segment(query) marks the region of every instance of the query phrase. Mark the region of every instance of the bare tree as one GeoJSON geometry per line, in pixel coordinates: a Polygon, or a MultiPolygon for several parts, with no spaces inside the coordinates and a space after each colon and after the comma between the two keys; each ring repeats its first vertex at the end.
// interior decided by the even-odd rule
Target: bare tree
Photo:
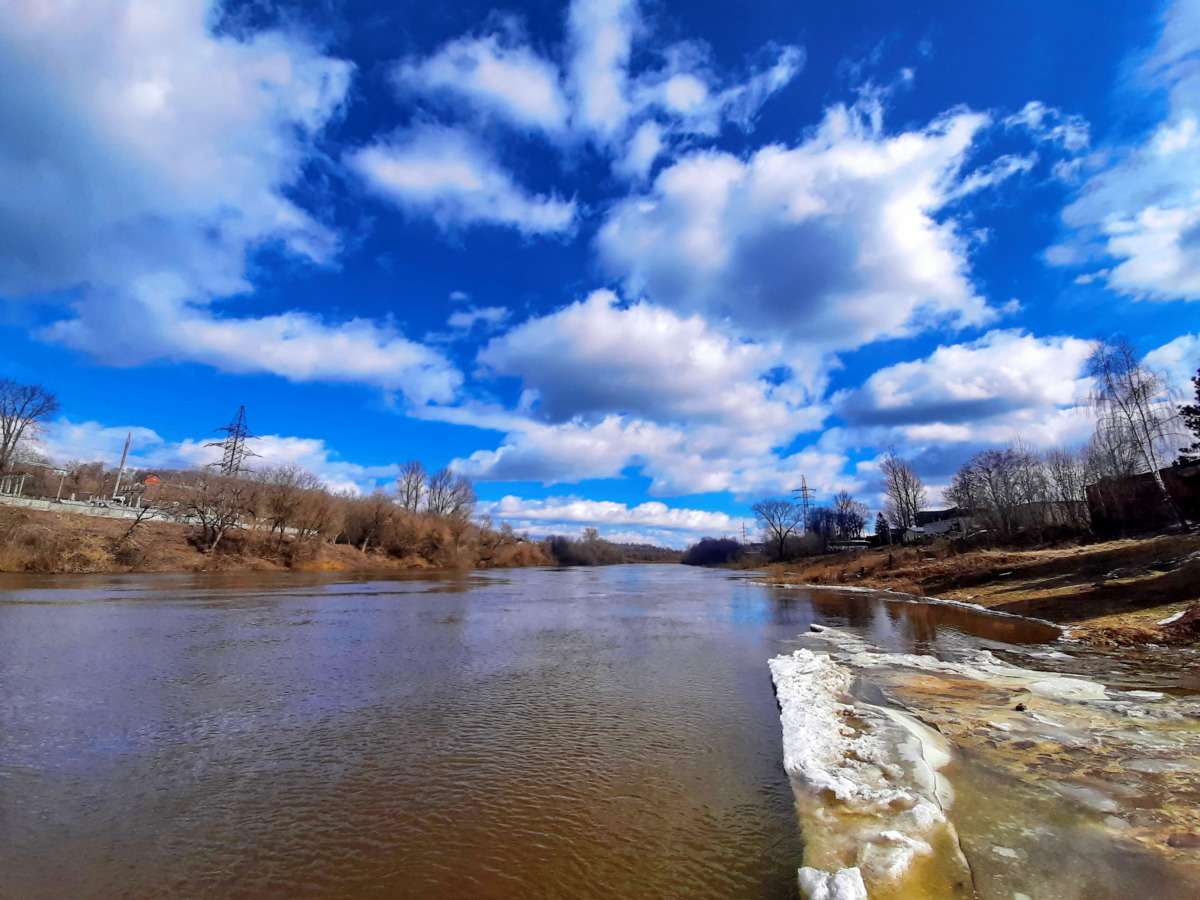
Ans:
{"type": "Polygon", "coordinates": [[[346,529],[350,538],[362,552],[366,552],[373,544],[382,544],[387,533],[396,520],[397,508],[391,497],[381,489],[377,489],[368,497],[351,500],[351,515],[347,516],[346,529]]]}
{"type": "Polygon", "coordinates": [[[885,511],[892,525],[899,528],[905,528],[915,525],[918,513],[923,509],[927,502],[927,491],[922,480],[909,463],[898,456],[893,446],[888,451],[880,465],[885,481],[885,492],[887,496],[885,511]]]}
{"type": "Polygon", "coordinates": [[[1130,478],[1139,472],[1139,456],[1127,434],[1116,427],[1096,428],[1084,451],[1089,483],[1107,479],[1119,479],[1130,478]]]}
{"type": "Polygon", "coordinates": [[[942,501],[948,505],[970,512],[975,512],[983,507],[982,490],[969,461],[958,469],[942,492],[942,501]]]}
{"type": "Polygon", "coordinates": [[[836,534],[842,540],[852,539],[860,537],[866,525],[869,510],[866,505],[854,499],[848,492],[843,490],[833,497],[836,534]]]}
{"type": "Polygon", "coordinates": [[[1164,483],[1160,470],[1165,466],[1166,456],[1178,443],[1180,433],[1177,412],[1166,378],[1145,366],[1127,339],[1118,337],[1112,343],[1097,341],[1088,360],[1088,374],[1094,383],[1088,401],[1097,414],[1097,431],[1108,431],[1112,439],[1126,443],[1140,461],[1140,468],[1151,476],[1184,530],[1188,529],[1187,519],[1164,483]]]}
{"type": "Polygon", "coordinates": [[[400,467],[396,485],[396,492],[397,502],[402,508],[411,513],[419,511],[425,493],[426,477],[426,471],[422,463],[416,460],[410,460],[400,467]]]}
{"type": "Polygon", "coordinates": [[[45,422],[59,410],[59,404],[55,396],[38,385],[27,385],[5,378],[0,378],[0,471],[6,470],[13,460],[22,441],[36,438],[45,422]]]}
{"type": "Polygon", "coordinates": [[[455,480],[454,473],[448,468],[443,468],[429,475],[427,484],[426,497],[426,510],[435,515],[449,515],[454,505],[453,495],[455,480]]]}
{"type": "Polygon", "coordinates": [[[261,512],[270,524],[272,532],[279,530],[278,541],[282,544],[286,528],[294,525],[308,494],[321,486],[320,480],[313,474],[296,465],[285,464],[263,468],[255,472],[254,476],[259,485],[258,496],[261,512]]]}
{"type": "Polygon", "coordinates": [[[323,486],[304,492],[302,501],[295,515],[295,523],[301,538],[313,538],[323,535],[332,535],[341,529],[343,522],[341,518],[341,507],[323,486]]]}
{"type": "Polygon", "coordinates": [[[454,478],[449,487],[446,506],[447,510],[445,514],[456,519],[469,520],[477,502],[477,496],[473,484],[470,479],[465,476],[459,475],[454,478]]]}
{"type": "Polygon", "coordinates": [[[478,520],[479,534],[477,543],[479,554],[479,562],[484,565],[491,563],[504,552],[518,545],[522,540],[515,532],[510,523],[506,522],[501,522],[498,528],[490,516],[485,515],[478,520]]]}
{"type": "MultiPolygon", "coordinates": [[[[1024,442],[1018,440],[1003,449],[989,449],[976,454],[956,472],[942,496],[947,502],[969,511],[1006,539],[1025,527],[1042,526],[1062,518],[1052,503],[1051,482],[1046,463],[1024,442]]],[[[1062,475],[1065,479],[1068,474],[1065,470],[1062,475]]]]}
{"type": "Polygon", "coordinates": [[[193,483],[184,487],[181,506],[185,513],[195,518],[200,526],[202,543],[206,552],[213,552],[229,531],[240,526],[247,517],[253,515],[255,504],[255,485],[248,480],[217,475],[205,470],[200,470],[193,483]]]}
{"type": "Polygon", "coordinates": [[[1053,448],[1045,452],[1045,467],[1046,489],[1048,498],[1060,506],[1067,523],[1075,527],[1087,527],[1089,519],[1086,504],[1086,487],[1088,483],[1087,452],[1062,448],[1053,448]]]}
{"type": "Polygon", "coordinates": [[[807,523],[807,532],[806,539],[815,541],[820,552],[826,552],[830,543],[838,537],[838,517],[835,510],[827,506],[816,506],[810,508],[807,523]]]}
{"type": "Polygon", "coordinates": [[[759,502],[752,507],[757,522],[763,529],[765,542],[774,545],[776,558],[783,559],[785,555],[788,539],[802,530],[804,522],[804,509],[799,505],[783,499],[768,499],[759,502]]]}

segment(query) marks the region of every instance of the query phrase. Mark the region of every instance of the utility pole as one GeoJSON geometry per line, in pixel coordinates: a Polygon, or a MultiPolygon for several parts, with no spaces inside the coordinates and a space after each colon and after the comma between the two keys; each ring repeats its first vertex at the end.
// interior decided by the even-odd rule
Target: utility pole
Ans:
{"type": "Polygon", "coordinates": [[[219,464],[221,475],[229,477],[238,477],[244,469],[244,459],[257,455],[245,446],[246,439],[257,438],[249,432],[245,418],[245,407],[241,406],[231,423],[218,429],[227,433],[227,437],[222,441],[209,442],[206,446],[223,447],[222,462],[210,464],[215,466],[219,464]]]}
{"type": "Polygon", "coordinates": [[[127,436],[113,493],[112,499],[117,500],[124,471],[131,442],[131,431],[127,436]]]}
{"type": "Polygon", "coordinates": [[[809,507],[814,491],[807,486],[806,477],[802,475],[802,487],[792,490],[792,494],[798,494],[803,508],[803,516],[804,532],[808,533],[809,527],[809,507]]]}

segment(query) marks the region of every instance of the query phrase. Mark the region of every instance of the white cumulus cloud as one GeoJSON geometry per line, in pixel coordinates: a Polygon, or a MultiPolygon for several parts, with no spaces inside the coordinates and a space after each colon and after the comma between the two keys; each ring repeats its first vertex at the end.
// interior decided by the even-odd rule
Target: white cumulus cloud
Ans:
{"type": "Polygon", "coordinates": [[[744,334],[780,338],[828,350],[854,348],[881,338],[912,334],[939,323],[961,326],[985,324],[996,316],[971,284],[967,241],[952,219],[940,215],[954,197],[964,158],[987,117],[967,112],[951,114],[920,130],[887,136],[878,123],[878,109],[834,107],[811,137],[795,147],[767,146],[744,161],[726,152],[694,151],[658,174],[651,191],[616,204],[596,239],[600,258],[609,272],[622,279],[630,296],[643,296],[658,305],[730,323],[744,334]]]}
{"type": "Polygon", "coordinates": [[[1150,88],[1166,91],[1168,115],[1141,144],[1113,150],[1114,162],[1095,171],[1083,182],[1077,198],[1063,211],[1063,221],[1074,233],[1047,254],[1051,263],[1089,265],[1099,261],[1103,267],[1097,274],[1115,291],[1134,298],[1159,301],[1200,300],[1200,68],[1195,61],[1200,51],[1200,6],[1190,0],[1176,0],[1167,8],[1159,44],[1141,72],[1150,88]]]}
{"type": "Polygon", "coordinates": [[[571,526],[570,531],[577,531],[584,526],[598,526],[611,536],[612,527],[631,527],[661,529],[685,533],[693,537],[739,532],[743,522],[749,528],[753,526],[753,519],[734,518],[726,513],[669,506],[657,500],[631,506],[621,502],[591,500],[574,497],[553,497],[542,500],[531,500],[509,495],[499,501],[481,504],[480,510],[499,520],[511,521],[519,527],[545,532],[553,530],[552,526],[571,526]]]}
{"type": "Polygon", "coordinates": [[[927,357],[885,367],[872,374],[859,388],[839,392],[830,401],[847,425],[826,431],[820,442],[831,450],[869,449],[893,445],[914,461],[920,474],[932,480],[946,480],[966,458],[982,448],[1003,446],[1019,438],[1037,447],[1076,446],[1086,442],[1094,428],[1094,417],[1085,403],[1090,384],[1086,376],[1086,360],[1091,351],[1091,342],[1066,336],[1038,337],[1015,330],[996,330],[973,342],[941,346],[927,357]]]}
{"type": "Polygon", "coordinates": [[[572,0],[568,14],[570,57],[569,82],[575,105],[574,120],[578,127],[592,132],[602,140],[607,140],[622,131],[630,112],[628,69],[635,32],[641,23],[637,0],[572,0]]]}
{"type": "Polygon", "coordinates": [[[576,212],[574,202],[555,196],[533,195],[524,190],[469,131],[427,124],[417,126],[352,153],[346,162],[375,193],[412,213],[427,216],[444,228],[472,225],[509,226],[529,235],[564,233],[572,229],[576,212]]]}
{"type": "Polygon", "coordinates": [[[1186,333],[1147,353],[1144,361],[1151,369],[1165,374],[1172,388],[1191,401],[1196,394],[1191,380],[1200,368],[1200,334],[1186,333]]]}
{"type": "Polygon", "coordinates": [[[553,314],[533,319],[492,340],[479,354],[478,361],[495,374],[520,377],[526,390],[537,392],[537,412],[552,422],[563,422],[577,417],[621,413],[659,422],[721,422],[746,429],[780,431],[795,422],[796,414],[787,401],[809,399],[803,389],[778,389],[763,377],[785,358],[781,346],[736,340],[709,325],[700,315],[686,317],[645,303],[622,307],[613,292],[602,290],[553,314]]]}
{"type": "Polygon", "coordinates": [[[216,30],[222,8],[209,0],[98,0],[84,4],[53,0],[17,0],[0,6],[0,199],[0,296],[72,291],[74,314],[44,332],[113,364],[132,364],[162,358],[202,362],[235,372],[271,372],[295,380],[353,380],[410,390],[414,401],[448,400],[461,378],[444,358],[409,341],[388,325],[358,320],[330,323],[315,315],[293,312],[263,317],[220,315],[221,298],[251,291],[246,258],[257,249],[270,244],[311,263],[328,263],[340,248],[337,234],[287,196],[310,162],[321,157],[317,139],[340,112],[352,77],[352,64],[329,56],[307,38],[280,29],[235,34],[216,30]]]}
{"type": "Polygon", "coordinates": [[[707,44],[684,40],[666,46],[652,42],[653,30],[637,0],[573,0],[568,8],[562,66],[530,45],[518,19],[492,16],[488,30],[455,38],[428,55],[411,55],[392,68],[393,81],[403,101],[430,101],[448,119],[497,122],[518,131],[539,133],[564,150],[590,143],[609,159],[615,173],[632,180],[647,177],[657,159],[676,142],[695,137],[716,137],[727,124],[749,132],[763,103],[797,77],[805,57],[797,47],[768,45],[739,75],[727,76],[718,72],[707,44]]]}
{"type": "Polygon", "coordinates": [[[1016,330],[997,330],[969,343],[941,346],[924,359],[898,363],[873,372],[859,389],[842,392],[835,400],[844,416],[854,423],[896,425],[969,424],[1028,408],[1047,410],[1075,406],[1087,395],[1088,384],[1083,368],[1092,348],[1091,342],[1072,337],[1039,338],[1016,330]]]}
{"type": "Polygon", "coordinates": [[[567,126],[570,110],[561,86],[561,73],[555,64],[541,57],[510,32],[460,38],[449,42],[429,57],[409,59],[394,67],[393,78],[402,91],[425,96],[445,95],[475,104],[521,127],[540,129],[552,135],[561,133],[567,126]]]}

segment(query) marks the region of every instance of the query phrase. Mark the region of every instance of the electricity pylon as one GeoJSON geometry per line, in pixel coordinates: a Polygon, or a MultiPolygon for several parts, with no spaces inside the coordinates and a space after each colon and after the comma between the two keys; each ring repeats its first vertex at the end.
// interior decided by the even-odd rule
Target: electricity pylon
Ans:
{"type": "Polygon", "coordinates": [[[257,437],[249,432],[245,419],[245,406],[240,406],[237,414],[228,426],[224,426],[216,430],[227,432],[227,437],[222,441],[209,442],[206,446],[223,447],[222,462],[209,464],[213,466],[219,465],[221,474],[228,477],[237,477],[245,469],[244,462],[246,458],[258,455],[246,446],[246,441],[257,437]]]}
{"type": "Polygon", "coordinates": [[[809,527],[809,509],[810,501],[813,496],[813,489],[809,488],[806,481],[806,477],[802,475],[802,487],[792,490],[792,493],[798,494],[803,510],[803,530],[808,533],[809,527]]]}

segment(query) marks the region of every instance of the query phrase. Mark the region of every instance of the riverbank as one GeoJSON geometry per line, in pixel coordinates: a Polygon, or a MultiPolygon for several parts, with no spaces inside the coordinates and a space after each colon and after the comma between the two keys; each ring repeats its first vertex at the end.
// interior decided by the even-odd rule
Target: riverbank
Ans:
{"type": "Polygon", "coordinates": [[[0,572],[63,574],[185,573],[242,571],[355,572],[430,570],[452,568],[504,568],[529,565],[552,565],[554,561],[540,544],[513,539],[502,545],[498,535],[472,527],[455,538],[451,547],[443,534],[430,534],[425,542],[415,540],[411,552],[396,554],[319,539],[244,528],[229,533],[215,552],[206,552],[195,541],[196,529],[185,525],[151,520],[135,524],[132,520],[84,516],[24,509],[0,508],[0,572]]]}
{"type": "MultiPolygon", "coordinates": [[[[1149,888],[1156,898],[1192,898],[1200,887],[1200,823],[1196,803],[1200,700],[1182,685],[1158,691],[1148,668],[1128,684],[1109,665],[1130,650],[1035,650],[1003,658],[976,647],[935,655],[889,651],[855,630],[815,626],[801,648],[769,662],[781,707],[786,767],[795,790],[806,842],[800,880],[809,897],[945,900],[952,897],[1009,898],[1126,897],[1149,888]],[[1088,659],[1097,664],[1098,679],[1074,673],[1088,659]]],[[[1194,662],[1194,650],[1170,650],[1194,662]]]]}
{"type": "Polygon", "coordinates": [[[1101,645],[1194,643],[1200,636],[1200,580],[1200,535],[1187,535],[1121,540],[1087,544],[1078,542],[1031,550],[972,550],[959,553],[950,541],[914,547],[883,547],[861,552],[832,555],[768,567],[767,583],[868,587],[925,597],[967,602],[1002,612],[1044,619],[1067,627],[1074,638],[1101,645]]]}

